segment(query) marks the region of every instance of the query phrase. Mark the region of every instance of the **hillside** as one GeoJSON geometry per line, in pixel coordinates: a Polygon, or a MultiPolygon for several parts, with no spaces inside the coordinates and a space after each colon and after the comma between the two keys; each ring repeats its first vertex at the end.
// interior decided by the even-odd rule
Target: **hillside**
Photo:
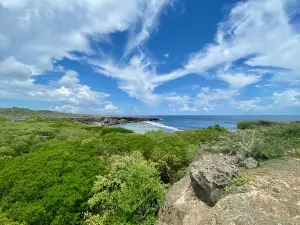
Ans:
{"type": "Polygon", "coordinates": [[[14,107],[12,108],[0,108],[0,116],[15,119],[22,119],[34,116],[53,117],[67,117],[71,115],[65,113],[52,111],[46,110],[32,110],[25,108],[20,108],[14,107]]]}
{"type": "MultiPolygon", "coordinates": [[[[182,223],[181,219],[192,218],[197,223],[197,218],[192,217],[187,213],[197,212],[206,213],[207,218],[219,218],[222,214],[218,207],[233,208],[238,213],[240,200],[232,202],[230,198],[245,199],[244,192],[235,192],[248,187],[250,192],[256,188],[262,188],[261,197],[266,192],[272,201],[284,196],[270,193],[268,181],[269,176],[273,183],[280,183],[281,177],[268,170],[263,177],[258,175],[264,171],[258,164],[262,165],[273,160],[288,158],[292,161],[279,160],[275,167],[280,167],[280,163],[288,163],[298,159],[300,155],[300,123],[276,124],[267,127],[251,125],[251,129],[242,130],[232,133],[217,125],[206,129],[200,129],[169,134],[161,131],[154,131],[143,134],[136,134],[126,129],[92,126],[65,119],[53,119],[51,120],[28,120],[20,122],[0,121],[0,224],[11,225],[76,225],[80,224],[97,225],[126,224],[131,225],[154,225],[159,217],[160,224],[193,224],[188,222],[182,223]],[[197,188],[201,186],[200,174],[204,171],[211,182],[211,190],[218,195],[199,192],[201,199],[194,194],[184,196],[185,190],[192,191],[187,174],[192,162],[193,178],[197,188]],[[189,204],[181,205],[193,195],[193,200],[199,207],[194,211],[189,209],[189,204]],[[236,177],[222,174],[226,169],[236,177]],[[247,171],[249,167],[253,168],[249,178],[247,171]],[[217,171],[217,176],[210,176],[212,171],[217,171]],[[213,196],[212,205],[207,205],[204,201],[211,202],[213,196]],[[172,207],[173,198],[177,206],[172,207]],[[211,168],[208,174],[205,168],[211,168]],[[230,167],[223,162],[229,162],[230,167]],[[218,182],[217,187],[212,184],[218,182]],[[265,180],[260,182],[260,178],[265,180]]],[[[293,216],[290,221],[295,221],[300,212],[296,207],[300,197],[299,192],[295,189],[287,202],[273,206],[269,202],[263,206],[265,213],[283,209],[286,205],[290,205],[292,209],[279,213],[275,220],[269,213],[266,217],[271,224],[275,221],[285,222],[285,215],[293,216]]],[[[253,203],[255,207],[246,208],[240,215],[255,215],[253,224],[263,224],[264,217],[256,211],[252,213],[253,209],[260,209],[262,203],[257,198],[253,203]]],[[[284,182],[292,182],[291,187],[298,187],[299,173],[285,177],[284,182]]],[[[234,220],[239,224],[247,224],[234,219],[237,214],[230,214],[230,210],[221,224],[229,224],[234,220]]],[[[287,186],[277,185],[280,193],[285,193],[287,186]]],[[[300,163],[293,163],[293,170],[298,171],[300,163]]]]}

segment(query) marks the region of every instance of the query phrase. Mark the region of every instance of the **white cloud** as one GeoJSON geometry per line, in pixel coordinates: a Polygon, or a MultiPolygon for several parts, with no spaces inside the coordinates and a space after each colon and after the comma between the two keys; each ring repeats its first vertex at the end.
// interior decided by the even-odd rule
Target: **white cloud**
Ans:
{"type": "Polygon", "coordinates": [[[80,112],[81,109],[77,107],[70,105],[63,105],[61,106],[55,106],[53,109],[53,110],[61,112],[72,113],[76,113],[80,112]]]}
{"type": "Polygon", "coordinates": [[[239,101],[235,101],[231,104],[233,104],[237,105],[236,108],[237,109],[244,111],[257,110],[264,108],[262,107],[258,104],[262,101],[261,100],[258,96],[257,98],[250,100],[239,101]]]}
{"type": "Polygon", "coordinates": [[[73,86],[79,84],[78,73],[75,71],[69,71],[71,70],[67,71],[65,75],[60,79],[58,83],[63,86],[73,86]]]}
{"type": "Polygon", "coordinates": [[[133,109],[133,112],[137,113],[141,113],[140,112],[139,108],[135,106],[133,109]]]}
{"type": "Polygon", "coordinates": [[[203,110],[205,112],[214,111],[215,109],[211,107],[209,108],[204,107],[203,110]]]}
{"type": "Polygon", "coordinates": [[[188,103],[190,100],[190,96],[186,95],[179,95],[176,93],[171,93],[171,95],[165,97],[165,100],[171,102],[172,104],[176,104],[181,105],[188,103]]]}
{"type": "Polygon", "coordinates": [[[300,106],[300,92],[299,90],[291,89],[290,90],[286,90],[282,92],[275,92],[273,93],[273,97],[274,101],[273,106],[279,108],[287,107],[291,107],[300,106]]]}
{"type": "Polygon", "coordinates": [[[215,43],[209,44],[201,50],[191,55],[184,67],[166,74],[157,74],[155,64],[148,60],[143,56],[134,56],[129,64],[124,66],[108,62],[99,64],[99,72],[115,78],[119,81],[119,87],[131,96],[139,99],[145,102],[155,102],[160,98],[154,92],[157,87],[169,81],[194,73],[207,76],[211,69],[217,69],[217,74],[209,78],[223,80],[229,84],[229,88],[234,89],[240,89],[260,81],[263,75],[267,70],[275,73],[275,79],[285,76],[287,81],[293,78],[294,82],[296,78],[300,80],[300,67],[297,59],[300,58],[300,52],[296,50],[300,48],[299,34],[291,22],[288,7],[295,3],[294,1],[280,0],[268,0],[264,1],[256,0],[249,0],[238,3],[233,7],[227,20],[218,24],[218,30],[216,34],[215,43]],[[235,64],[235,61],[251,56],[253,56],[244,63],[235,64]],[[253,69],[253,66],[263,66],[268,68],[259,68],[253,69]],[[285,70],[275,70],[271,68],[281,68],[285,70]]]}
{"type": "Polygon", "coordinates": [[[205,88],[205,90],[200,92],[197,96],[197,98],[194,103],[197,108],[214,108],[218,106],[220,106],[221,102],[219,101],[224,100],[229,100],[238,95],[239,95],[238,91],[234,89],[212,89],[206,90],[205,88]]]}
{"type": "MultiPolygon", "coordinates": [[[[75,59],[71,52],[80,52],[87,56],[88,62],[92,64],[99,73],[117,80],[118,87],[133,97],[149,104],[153,104],[165,98],[173,107],[176,103],[176,110],[189,111],[199,110],[210,111],[218,108],[223,102],[227,102],[239,95],[240,89],[263,80],[262,76],[266,73],[274,73],[273,81],[288,81],[298,85],[300,81],[300,66],[299,62],[300,54],[300,38],[299,20],[295,19],[299,11],[295,10],[299,4],[299,0],[254,0],[242,1],[234,6],[226,20],[219,23],[214,43],[209,44],[199,51],[189,56],[187,61],[183,68],[164,74],[157,73],[157,67],[158,63],[149,58],[141,52],[141,47],[158,25],[158,18],[164,8],[174,0],[129,0],[125,1],[113,0],[71,0],[67,1],[55,0],[0,0],[0,97],[23,99],[23,98],[60,102],[57,109],[73,111],[77,111],[84,106],[98,105],[102,110],[106,107],[113,109],[114,105],[103,100],[109,96],[105,93],[94,91],[89,87],[80,83],[78,75],[75,71],[69,71],[58,65],[60,60],[64,58],[75,59]],[[193,98],[188,95],[167,96],[154,93],[157,87],[167,82],[193,73],[204,75],[209,79],[222,80],[228,83],[228,89],[203,87],[197,97],[193,98]],[[90,39],[101,40],[108,40],[111,33],[129,31],[130,35],[124,57],[117,63],[109,58],[106,62],[101,59],[97,62],[90,60],[89,56],[93,56],[94,52],[90,45],[90,39]],[[60,80],[47,84],[36,84],[36,75],[41,74],[46,71],[66,72],[60,80]],[[242,58],[248,58],[244,63],[242,58]]],[[[287,90],[283,92],[275,92],[273,98],[277,107],[298,105],[298,92],[294,90],[287,90]],[[290,99],[284,104],[284,98],[290,99]]],[[[239,106],[246,108],[252,108],[259,102],[240,101],[239,106]]],[[[169,58],[169,53],[165,53],[165,59],[169,58]]]]}
{"type": "Polygon", "coordinates": [[[123,66],[117,65],[112,62],[99,62],[101,63],[92,62],[96,67],[97,65],[96,71],[100,73],[109,77],[117,78],[118,82],[119,88],[126,92],[130,96],[141,100],[148,104],[153,104],[158,100],[159,96],[153,93],[154,89],[159,85],[152,79],[156,76],[155,68],[149,68],[152,67],[152,63],[146,59],[142,56],[134,56],[130,61],[127,66],[123,66]]]}
{"type": "Polygon", "coordinates": [[[167,6],[168,1],[154,0],[150,1],[140,0],[128,0],[124,1],[114,0],[83,0],[79,1],[73,0],[68,1],[54,0],[14,0],[10,1],[4,0],[0,0],[0,60],[12,57],[17,61],[31,68],[34,74],[41,73],[46,70],[54,70],[52,63],[66,57],[72,57],[70,52],[75,51],[88,54],[94,53],[89,42],[89,37],[100,40],[115,32],[128,30],[135,26],[141,27],[141,31],[131,37],[132,44],[128,44],[132,48],[145,40],[148,33],[155,28],[157,18],[164,6],[167,6]]]}
{"type": "Polygon", "coordinates": [[[62,76],[60,80],[51,82],[48,84],[36,84],[34,79],[29,78],[17,76],[12,80],[4,79],[0,79],[0,88],[2,91],[1,97],[10,99],[31,100],[52,102],[57,104],[57,106],[53,107],[55,110],[59,110],[73,112],[77,112],[80,110],[84,111],[85,107],[93,107],[101,106],[106,101],[104,101],[109,95],[108,93],[93,91],[89,86],[80,84],[79,81],[77,72],[69,70],[64,76],[62,76]]]}
{"type": "Polygon", "coordinates": [[[127,49],[126,50],[125,55],[128,55],[132,50],[140,45],[142,45],[150,36],[151,31],[156,28],[158,22],[158,18],[162,10],[166,5],[170,4],[175,0],[160,0],[142,1],[140,0],[139,3],[143,5],[139,9],[138,14],[141,26],[140,25],[141,28],[136,32],[132,28],[132,35],[127,45],[127,49]]]}
{"type": "MultiPolygon", "coordinates": [[[[114,0],[71,0],[67,1],[55,0],[0,0],[0,78],[1,96],[8,98],[27,98],[61,102],[61,109],[74,111],[73,105],[100,104],[102,98],[106,98],[108,94],[92,91],[89,86],[79,84],[78,74],[74,71],[67,71],[64,77],[55,84],[43,85],[36,85],[34,76],[47,71],[65,71],[64,67],[54,64],[64,58],[77,59],[71,52],[79,52],[90,56],[95,53],[90,44],[90,38],[99,41],[108,39],[110,34],[117,32],[131,31],[127,48],[127,54],[147,40],[151,31],[155,29],[158,23],[158,18],[163,8],[173,1],[163,0],[128,0],[124,1],[114,0]]],[[[144,85],[143,81],[148,79],[139,78],[135,79],[133,74],[130,79],[125,79],[120,82],[121,87],[133,96],[142,97],[146,101],[152,101],[158,97],[152,92],[156,84],[150,81],[144,85]]],[[[140,71],[133,58],[132,63],[134,72],[139,73],[140,71]]]]}
{"type": "Polygon", "coordinates": [[[175,93],[170,93],[170,94],[165,96],[165,101],[169,102],[168,106],[171,112],[194,112],[198,110],[195,107],[189,106],[192,101],[193,101],[189,95],[182,95],[175,93]]]}
{"type": "Polygon", "coordinates": [[[196,90],[200,88],[200,85],[196,84],[194,85],[192,85],[191,88],[192,90],[196,90]]]}
{"type": "Polygon", "coordinates": [[[111,103],[107,104],[104,108],[105,110],[110,111],[115,111],[119,109],[119,108],[111,103]]]}
{"type": "Polygon", "coordinates": [[[195,112],[198,110],[196,108],[192,107],[190,107],[186,104],[184,104],[180,109],[179,107],[179,111],[182,112],[195,112]]]}
{"type": "Polygon", "coordinates": [[[253,74],[234,73],[220,73],[218,76],[218,77],[228,83],[230,87],[235,88],[239,88],[237,89],[243,88],[249,85],[257,82],[260,80],[260,76],[253,74]]]}
{"type": "Polygon", "coordinates": [[[32,73],[31,69],[27,66],[24,64],[18,61],[12,56],[10,57],[5,59],[1,62],[0,60],[0,77],[1,79],[12,80],[16,79],[18,80],[25,81],[29,79],[31,77],[32,73]]]}
{"type": "MultiPolygon", "coordinates": [[[[299,29],[295,29],[297,21],[293,21],[291,17],[296,15],[289,10],[294,10],[297,5],[299,6],[299,1],[281,0],[249,0],[238,3],[231,11],[228,20],[219,24],[218,30],[215,39],[216,43],[208,45],[202,50],[192,55],[185,66],[186,73],[202,73],[212,68],[234,62],[239,59],[253,55],[254,56],[245,63],[251,66],[261,66],[269,68],[280,68],[287,69],[286,71],[272,70],[275,74],[275,79],[283,81],[291,81],[300,80],[300,65],[298,61],[300,57],[300,36],[299,29]]],[[[242,77],[231,77],[227,75],[225,79],[236,84],[238,79],[242,79],[242,77]]],[[[247,72],[249,68],[243,65],[238,68],[242,71],[247,72]]],[[[256,79],[253,75],[247,77],[248,82],[256,79]]]]}
{"type": "Polygon", "coordinates": [[[124,112],[124,110],[119,108],[119,107],[110,102],[107,102],[105,106],[101,108],[96,109],[96,111],[103,113],[114,114],[123,114],[124,112]]]}
{"type": "Polygon", "coordinates": [[[118,87],[124,91],[130,96],[138,99],[148,104],[154,104],[161,99],[162,96],[160,96],[154,93],[155,89],[159,86],[171,80],[173,80],[186,75],[184,70],[176,70],[170,73],[165,74],[161,74],[157,73],[156,68],[156,63],[151,60],[144,54],[140,52],[140,53],[130,58],[129,62],[124,63],[122,64],[111,61],[99,61],[89,60],[89,63],[95,66],[95,69],[99,74],[114,78],[116,78],[118,82],[118,87]]]}
{"type": "Polygon", "coordinates": [[[208,87],[202,87],[201,89],[201,93],[202,92],[206,93],[210,91],[210,88],[208,87]]]}

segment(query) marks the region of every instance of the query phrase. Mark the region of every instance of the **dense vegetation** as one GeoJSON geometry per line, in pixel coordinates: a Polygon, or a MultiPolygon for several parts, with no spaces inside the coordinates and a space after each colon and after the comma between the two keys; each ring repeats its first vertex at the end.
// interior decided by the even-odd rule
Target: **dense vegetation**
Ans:
{"type": "Polygon", "coordinates": [[[44,121],[40,118],[31,119],[23,122],[11,122],[2,117],[0,124],[0,224],[53,224],[90,224],[94,225],[119,224],[127,225],[142,224],[155,224],[157,214],[167,188],[182,177],[186,172],[187,167],[196,155],[206,151],[235,154],[241,151],[260,160],[284,156],[289,154],[300,155],[300,123],[263,125],[248,125],[252,128],[231,133],[219,126],[170,134],[161,131],[149,132],[143,135],[134,133],[125,129],[117,128],[94,127],[66,120],[60,120],[56,119],[44,121]]]}
{"type": "Polygon", "coordinates": [[[51,118],[58,117],[62,117],[68,115],[68,114],[60,112],[56,112],[47,110],[32,110],[25,108],[20,108],[14,107],[12,108],[0,108],[0,120],[4,118],[11,119],[25,119],[37,117],[53,117],[51,118]]]}

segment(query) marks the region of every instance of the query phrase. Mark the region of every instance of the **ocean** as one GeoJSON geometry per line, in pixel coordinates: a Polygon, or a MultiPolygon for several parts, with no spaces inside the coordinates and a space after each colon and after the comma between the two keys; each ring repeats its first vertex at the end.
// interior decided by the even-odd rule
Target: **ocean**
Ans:
{"type": "Polygon", "coordinates": [[[201,128],[206,128],[217,124],[231,131],[236,130],[238,122],[248,120],[259,120],[282,121],[293,121],[297,120],[300,121],[300,115],[273,115],[269,116],[265,115],[223,115],[225,116],[217,115],[195,115],[183,115],[179,116],[167,115],[159,115],[150,117],[157,117],[163,119],[160,121],[154,121],[156,122],[147,121],[139,123],[134,123],[119,125],[115,126],[121,127],[132,130],[137,133],[144,133],[150,130],[163,130],[167,132],[171,132],[201,128]]]}

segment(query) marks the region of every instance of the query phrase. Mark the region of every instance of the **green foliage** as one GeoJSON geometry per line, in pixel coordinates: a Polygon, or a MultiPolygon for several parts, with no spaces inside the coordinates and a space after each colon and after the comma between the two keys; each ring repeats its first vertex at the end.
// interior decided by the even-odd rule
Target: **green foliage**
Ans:
{"type": "MultiPolygon", "coordinates": [[[[154,147],[147,157],[149,159],[156,163],[162,180],[165,183],[173,183],[179,180],[183,175],[184,177],[186,167],[188,166],[199,150],[199,148],[197,145],[191,144],[186,140],[178,133],[172,134],[161,133],[160,137],[155,139],[156,143],[154,147]]],[[[149,137],[153,136],[153,133],[149,133],[149,137]]]]}
{"type": "Polygon", "coordinates": [[[3,225],[25,225],[24,223],[20,223],[12,220],[8,218],[7,217],[3,212],[2,214],[0,210],[0,224],[3,225]]]}
{"type": "MultiPolygon", "coordinates": [[[[1,121],[0,138],[0,223],[14,224],[18,221],[29,225],[36,224],[50,225],[73,224],[120,224],[124,225],[145,224],[155,224],[157,213],[165,192],[166,186],[175,182],[185,175],[188,166],[195,156],[205,151],[220,153],[236,154],[241,152],[259,159],[275,158],[291,154],[300,156],[300,123],[272,124],[261,122],[255,124],[241,125],[246,129],[231,133],[218,125],[204,129],[199,129],[191,131],[168,133],[161,131],[152,131],[145,134],[137,134],[122,128],[94,127],[68,120],[56,119],[44,119],[36,115],[22,122],[1,121]]],[[[244,177],[233,181],[231,187],[243,186],[246,181],[244,177]]],[[[26,110],[12,109],[12,113],[19,114],[26,114],[26,110]]]]}
{"type": "Polygon", "coordinates": [[[60,142],[49,144],[34,152],[23,157],[17,157],[10,160],[5,167],[0,170],[0,209],[8,214],[10,218],[19,221],[24,221],[30,224],[76,224],[81,221],[80,213],[87,209],[86,202],[90,196],[90,191],[97,174],[101,173],[101,162],[95,159],[95,152],[81,148],[80,143],[74,142],[60,142]]]}
{"type": "Polygon", "coordinates": [[[8,119],[6,117],[2,116],[0,116],[0,123],[4,123],[8,121],[8,119]]]}
{"type": "Polygon", "coordinates": [[[300,142],[300,123],[286,123],[288,124],[276,125],[271,127],[258,130],[258,139],[256,142],[255,147],[253,151],[253,156],[257,158],[266,158],[268,159],[281,157],[290,153],[299,154],[300,142]]]}
{"type": "Polygon", "coordinates": [[[249,173],[247,173],[244,171],[242,171],[242,175],[240,177],[236,178],[230,179],[230,184],[227,186],[225,188],[226,191],[232,191],[241,190],[251,181],[251,177],[249,173]]]}
{"type": "Polygon", "coordinates": [[[238,123],[237,126],[238,129],[252,129],[262,127],[267,127],[279,124],[278,122],[270,121],[261,120],[258,120],[254,121],[243,121],[238,123]]]}
{"type": "Polygon", "coordinates": [[[57,117],[61,116],[66,115],[66,114],[59,112],[50,111],[46,110],[39,110],[37,111],[24,108],[20,108],[15,107],[11,108],[0,108],[0,116],[6,117],[10,119],[28,119],[37,121],[43,118],[44,117],[57,117]]]}
{"type": "Polygon", "coordinates": [[[124,134],[133,133],[133,131],[125,129],[126,128],[116,127],[99,127],[101,126],[97,127],[92,126],[85,129],[87,129],[87,130],[95,132],[100,134],[103,135],[111,133],[122,133],[124,134]]]}
{"type": "Polygon", "coordinates": [[[190,131],[181,132],[177,132],[172,134],[166,133],[162,131],[155,131],[147,132],[146,136],[150,138],[156,142],[155,146],[147,158],[150,159],[157,164],[157,167],[160,173],[161,178],[164,183],[173,183],[177,181],[185,175],[187,166],[188,166],[196,155],[200,153],[200,146],[205,143],[210,142],[214,140],[219,140],[221,135],[230,133],[225,129],[217,125],[206,129],[201,129],[190,131]]]}
{"type": "Polygon", "coordinates": [[[161,203],[162,203],[165,191],[165,186],[161,184],[157,171],[154,166],[154,164],[143,159],[142,155],[138,153],[135,153],[124,157],[118,156],[111,157],[112,163],[109,169],[110,172],[105,176],[98,176],[93,188],[94,195],[88,202],[92,213],[87,215],[87,224],[101,224],[105,225],[116,224],[142,224],[155,224],[157,214],[161,203]]]}
{"type": "Polygon", "coordinates": [[[208,142],[218,141],[221,136],[224,135],[229,134],[229,131],[224,128],[223,128],[218,125],[214,125],[216,126],[211,126],[206,129],[200,129],[189,131],[179,133],[179,135],[183,137],[185,139],[190,143],[196,144],[200,145],[204,143],[210,143],[208,142]]]}
{"type": "MultiPolygon", "coordinates": [[[[276,158],[288,155],[300,155],[300,123],[284,123],[278,124],[273,122],[269,123],[265,121],[257,121],[253,124],[261,124],[255,127],[257,128],[239,130],[233,133],[220,133],[219,137],[215,139],[210,139],[210,141],[202,144],[200,150],[205,151],[220,153],[224,153],[233,155],[238,154],[242,154],[246,156],[251,156],[257,159],[262,160],[276,158]],[[267,126],[261,125],[263,124],[267,126]]],[[[251,126],[246,127],[252,127],[253,123],[251,122],[251,126]]],[[[248,122],[244,123],[248,125],[248,122]]]]}

